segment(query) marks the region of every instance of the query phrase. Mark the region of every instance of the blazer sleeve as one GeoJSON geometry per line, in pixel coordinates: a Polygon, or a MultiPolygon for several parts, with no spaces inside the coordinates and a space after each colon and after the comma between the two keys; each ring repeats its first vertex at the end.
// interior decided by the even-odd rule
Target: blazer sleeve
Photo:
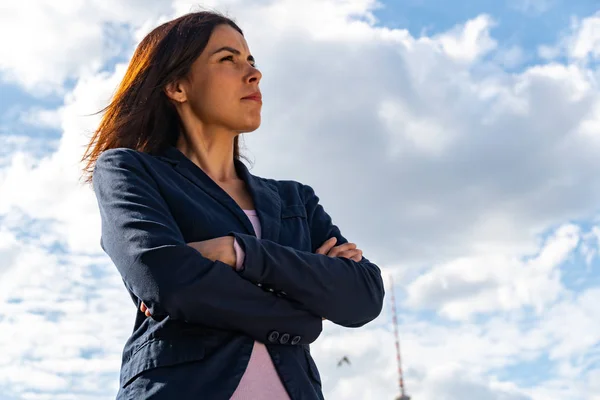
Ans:
{"type": "Polygon", "coordinates": [[[303,190],[312,245],[312,253],[297,250],[271,241],[240,233],[231,233],[245,250],[244,268],[238,274],[251,281],[269,287],[276,291],[282,291],[290,298],[301,303],[310,311],[340,325],[348,327],[359,327],[376,318],[383,308],[384,288],[380,268],[364,257],[358,262],[340,257],[331,257],[314,253],[321,244],[332,236],[337,238],[336,246],[348,242],[320,204],[318,198],[310,186],[304,185],[303,190]]]}
{"type": "Polygon", "coordinates": [[[204,257],[195,249],[187,244],[156,184],[133,151],[126,149],[110,149],[101,154],[96,163],[93,175],[93,186],[99,206],[102,227],[101,246],[117,267],[127,288],[139,299],[145,303],[155,319],[171,318],[204,325],[208,327],[242,332],[260,342],[265,342],[273,331],[286,332],[293,336],[300,336],[298,344],[307,344],[315,341],[322,331],[322,319],[288,300],[266,292],[252,283],[242,278],[228,265],[219,261],[214,262],[204,257]]]}

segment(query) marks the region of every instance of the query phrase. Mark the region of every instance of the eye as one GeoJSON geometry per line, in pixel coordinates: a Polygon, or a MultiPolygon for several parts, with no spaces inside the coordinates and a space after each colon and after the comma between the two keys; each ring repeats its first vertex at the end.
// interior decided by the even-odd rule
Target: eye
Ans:
{"type": "MultiPolygon", "coordinates": [[[[229,56],[224,57],[220,60],[221,62],[225,61],[229,61],[236,62],[234,61],[234,57],[233,55],[229,55],[229,56]]],[[[250,64],[253,68],[257,68],[257,65],[255,61],[251,61],[251,64],[250,64]]]]}

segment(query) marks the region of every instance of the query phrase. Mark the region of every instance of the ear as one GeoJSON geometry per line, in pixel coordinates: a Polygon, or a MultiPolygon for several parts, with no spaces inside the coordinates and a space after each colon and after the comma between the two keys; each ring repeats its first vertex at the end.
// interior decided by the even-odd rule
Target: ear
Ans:
{"type": "Polygon", "coordinates": [[[187,101],[187,96],[184,88],[180,80],[176,80],[169,83],[165,86],[164,91],[168,98],[177,103],[182,103],[187,101]]]}

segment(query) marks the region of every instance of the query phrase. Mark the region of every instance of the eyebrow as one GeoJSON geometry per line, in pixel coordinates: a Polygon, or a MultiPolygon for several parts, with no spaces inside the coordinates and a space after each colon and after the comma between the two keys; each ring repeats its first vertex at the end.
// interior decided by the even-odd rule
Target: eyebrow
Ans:
{"type": "MultiPolygon", "coordinates": [[[[241,53],[240,51],[234,48],[228,46],[224,46],[220,48],[212,53],[212,55],[214,55],[218,53],[223,51],[227,51],[239,56],[241,53]]],[[[248,60],[253,61],[254,63],[255,60],[253,56],[251,54],[249,57],[248,55],[248,60]]]]}

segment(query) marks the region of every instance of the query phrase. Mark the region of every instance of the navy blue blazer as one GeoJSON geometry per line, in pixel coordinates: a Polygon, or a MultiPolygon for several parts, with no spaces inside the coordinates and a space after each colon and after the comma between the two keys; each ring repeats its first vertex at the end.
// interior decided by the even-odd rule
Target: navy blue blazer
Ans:
{"type": "Polygon", "coordinates": [[[337,236],[337,245],[347,242],[321,205],[312,188],[294,181],[277,181],[252,175],[241,161],[235,161],[236,171],[249,188],[262,228],[262,238],[258,239],[247,216],[232,198],[198,167],[175,147],[169,146],[157,156],[125,148],[112,149],[102,153],[96,162],[92,182],[98,203],[102,222],[101,246],[116,266],[137,310],[133,331],[123,350],[118,399],[229,399],[245,371],[255,340],[265,344],[283,383],[292,399],[322,399],[321,379],[308,347],[322,332],[322,317],[344,327],[359,327],[377,317],[382,309],[384,290],[380,269],[364,257],[360,262],[314,253],[327,238],[337,236]],[[206,240],[227,235],[233,235],[245,251],[245,268],[239,273],[225,263],[210,260],[186,243],[206,240]],[[138,310],[143,301],[153,315],[150,319],[138,310]]]}

